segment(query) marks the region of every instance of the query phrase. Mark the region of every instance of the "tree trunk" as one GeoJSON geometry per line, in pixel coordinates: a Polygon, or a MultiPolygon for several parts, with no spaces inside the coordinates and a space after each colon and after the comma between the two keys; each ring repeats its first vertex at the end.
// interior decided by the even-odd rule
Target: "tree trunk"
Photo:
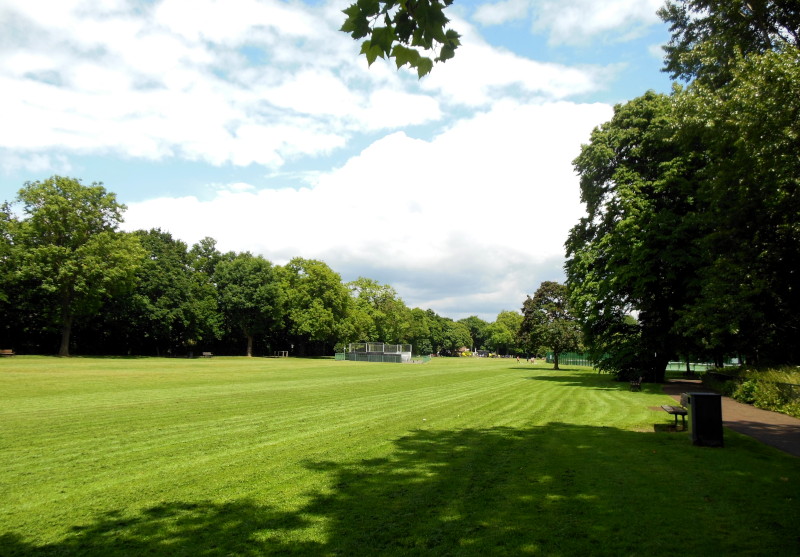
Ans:
{"type": "Polygon", "coordinates": [[[651,370],[653,382],[658,383],[664,383],[666,378],[666,368],[670,358],[657,357],[653,360],[653,369],[651,370]]]}
{"type": "Polygon", "coordinates": [[[253,337],[252,335],[245,332],[245,333],[247,340],[247,352],[246,356],[248,357],[252,357],[253,349],[253,337]]]}
{"type": "Polygon", "coordinates": [[[62,322],[62,333],[60,346],[59,350],[58,355],[64,357],[69,357],[69,346],[71,334],[72,323],[73,319],[71,315],[65,315],[62,322]]]}
{"type": "Polygon", "coordinates": [[[559,370],[559,354],[558,352],[554,352],[553,354],[554,360],[554,370],[559,370]]]}

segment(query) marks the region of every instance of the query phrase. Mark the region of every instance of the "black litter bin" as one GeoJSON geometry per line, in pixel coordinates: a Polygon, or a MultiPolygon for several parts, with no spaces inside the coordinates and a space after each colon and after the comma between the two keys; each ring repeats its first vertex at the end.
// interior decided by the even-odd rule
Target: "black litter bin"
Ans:
{"type": "Polygon", "coordinates": [[[706,393],[695,392],[682,394],[682,402],[687,407],[691,439],[694,445],[713,447],[723,447],[723,436],[721,402],[721,395],[714,393],[706,393]]]}

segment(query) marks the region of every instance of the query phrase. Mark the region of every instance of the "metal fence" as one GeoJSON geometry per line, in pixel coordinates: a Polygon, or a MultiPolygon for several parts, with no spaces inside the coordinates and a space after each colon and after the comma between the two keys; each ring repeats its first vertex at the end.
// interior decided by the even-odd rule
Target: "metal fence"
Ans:
{"type": "Polygon", "coordinates": [[[350,343],[346,352],[367,353],[381,353],[386,354],[407,353],[411,353],[413,347],[409,344],[390,344],[374,342],[367,343],[350,343]]]}
{"type": "MultiPolygon", "coordinates": [[[[593,363],[588,354],[572,352],[559,353],[559,365],[568,365],[593,366],[593,363]]],[[[546,363],[554,363],[554,356],[553,352],[546,352],[546,363]]]]}
{"type": "Polygon", "coordinates": [[[349,352],[343,353],[335,353],[335,360],[344,361],[370,362],[379,363],[402,363],[403,359],[402,354],[379,354],[371,353],[349,352]]]}
{"type": "MultiPolygon", "coordinates": [[[[714,368],[714,364],[705,362],[690,362],[689,365],[690,370],[693,372],[707,371],[714,368]]],[[[666,371],[686,371],[687,363],[679,361],[671,361],[667,363],[666,371]]]]}

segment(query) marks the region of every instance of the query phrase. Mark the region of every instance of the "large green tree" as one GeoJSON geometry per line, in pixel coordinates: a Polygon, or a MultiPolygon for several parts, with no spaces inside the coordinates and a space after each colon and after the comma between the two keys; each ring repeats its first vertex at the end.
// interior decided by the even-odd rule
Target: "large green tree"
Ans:
{"type": "Polygon", "coordinates": [[[240,332],[246,339],[246,355],[251,358],[256,335],[275,335],[281,327],[286,305],[285,295],[274,267],[271,263],[262,257],[245,252],[237,255],[234,259],[221,261],[215,266],[214,281],[217,286],[220,309],[231,329],[240,332]]]}
{"type": "Polygon", "coordinates": [[[696,238],[703,233],[707,221],[698,217],[696,167],[702,164],[702,152],[694,153],[675,138],[676,123],[672,97],[650,93],[616,107],[612,120],[593,131],[590,144],[584,146],[574,165],[580,176],[581,198],[588,212],[571,231],[566,243],[567,255],[566,272],[571,301],[583,324],[587,347],[600,367],[616,373],[622,378],[643,375],[650,380],[661,381],[668,361],[685,350],[687,341],[673,329],[680,311],[696,289],[696,276],[703,260],[696,238]],[[625,317],[637,316],[635,324],[625,317]]]}
{"type": "Polygon", "coordinates": [[[528,296],[523,304],[522,311],[523,316],[519,335],[532,351],[549,350],[554,353],[554,369],[559,369],[559,357],[562,353],[579,349],[581,344],[581,328],[575,315],[571,309],[566,285],[551,281],[544,281],[539,287],[532,297],[528,296]]]}
{"type": "Polygon", "coordinates": [[[323,353],[348,335],[348,318],[351,302],[349,290],[343,283],[340,275],[323,262],[318,260],[299,258],[294,258],[283,267],[281,273],[283,285],[288,298],[288,330],[290,342],[299,344],[302,348],[313,353],[323,353]]]}
{"type": "Polygon", "coordinates": [[[44,181],[28,182],[19,192],[17,201],[22,204],[23,217],[14,228],[14,247],[17,278],[34,286],[49,301],[45,311],[61,328],[59,355],[68,356],[70,352],[70,339],[75,319],[95,314],[105,299],[131,287],[135,272],[140,266],[144,252],[135,236],[117,231],[125,208],[99,182],[86,187],[78,179],[54,176],[44,181]]]}
{"type": "Polygon", "coordinates": [[[725,354],[742,355],[753,364],[795,363],[800,360],[796,339],[800,333],[800,222],[800,94],[800,50],[789,49],[741,58],[731,69],[730,78],[723,87],[714,87],[702,81],[694,82],[686,93],[676,98],[685,144],[703,144],[705,152],[698,198],[705,208],[703,218],[713,225],[697,244],[706,256],[698,294],[682,312],[679,326],[687,337],[698,338],[718,357],[725,354]]]}

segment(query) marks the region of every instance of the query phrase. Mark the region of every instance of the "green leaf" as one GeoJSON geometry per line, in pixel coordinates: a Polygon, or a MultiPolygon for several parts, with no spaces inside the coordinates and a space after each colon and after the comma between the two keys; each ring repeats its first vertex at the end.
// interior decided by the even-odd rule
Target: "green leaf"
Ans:
{"type": "Polygon", "coordinates": [[[396,36],[392,29],[387,27],[375,27],[372,32],[371,46],[380,48],[382,52],[381,56],[389,55],[391,48],[396,36]]]}
{"type": "Polygon", "coordinates": [[[377,15],[380,11],[380,5],[379,0],[357,0],[357,6],[367,17],[377,15]]]}
{"type": "Polygon", "coordinates": [[[418,78],[422,78],[423,76],[429,74],[433,67],[433,61],[429,58],[420,56],[420,57],[416,65],[418,74],[418,78]]]}
{"type": "Polygon", "coordinates": [[[354,4],[342,11],[348,16],[339,30],[351,34],[353,39],[358,39],[362,38],[370,33],[370,27],[366,16],[361,10],[358,5],[354,4]]]}
{"type": "Polygon", "coordinates": [[[382,47],[372,44],[370,40],[362,42],[362,47],[360,53],[365,55],[367,59],[369,65],[371,66],[378,56],[384,58],[382,47]]]}
{"type": "Polygon", "coordinates": [[[445,44],[441,49],[440,54],[435,60],[438,62],[443,62],[452,58],[455,56],[455,50],[456,46],[449,44],[445,44]]]}
{"type": "Polygon", "coordinates": [[[416,67],[420,58],[419,52],[415,49],[405,47],[401,45],[395,45],[391,54],[395,59],[396,63],[398,69],[407,63],[412,67],[416,67]]]}

